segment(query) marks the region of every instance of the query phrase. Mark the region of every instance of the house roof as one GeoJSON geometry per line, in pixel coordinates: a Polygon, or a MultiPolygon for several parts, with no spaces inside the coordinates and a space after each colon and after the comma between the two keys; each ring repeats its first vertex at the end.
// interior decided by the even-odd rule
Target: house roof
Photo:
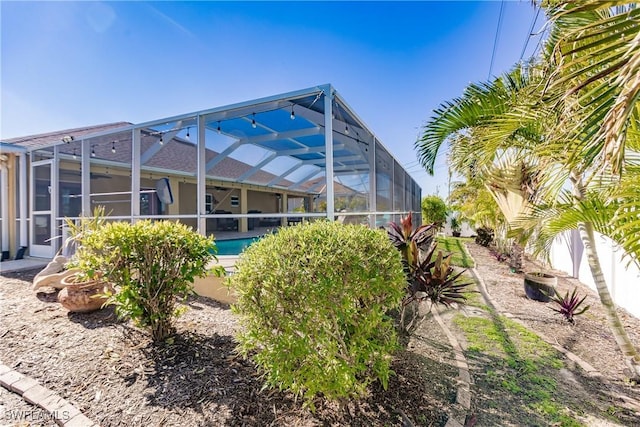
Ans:
{"type": "MultiPolygon", "coordinates": [[[[5,142],[33,150],[43,149],[50,147],[52,143],[59,143],[64,136],[73,135],[73,140],[67,143],[59,145],[59,152],[64,155],[77,157],[81,155],[83,139],[89,139],[91,149],[90,156],[98,162],[104,161],[120,163],[125,165],[131,162],[131,123],[125,122],[119,122],[80,128],[69,129],[37,135],[14,138],[5,142]],[[109,130],[109,133],[96,136],[92,136],[109,130]]],[[[160,169],[169,172],[191,173],[195,174],[197,166],[197,148],[193,142],[177,137],[169,139],[166,134],[162,146],[158,142],[158,137],[155,132],[143,129],[141,133],[141,150],[143,157],[147,154],[141,169],[150,168],[160,169]]],[[[227,181],[233,181],[251,169],[251,165],[229,157],[226,157],[207,172],[207,176],[227,181]]],[[[261,170],[252,175],[252,182],[258,185],[263,185],[275,179],[276,175],[261,170]]],[[[206,156],[207,162],[219,155],[215,150],[206,149],[206,156]]],[[[283,179],[279,184],[286,186],[292,183],[283,179]]]]}
{"type": "Polygon", "coordinates": [[[131,126],[133,123],[125,122],[117,122],[113,123],[102,124],[77,128],[54,131],[46,133],[25,136],[6,139],[2,141],[3,143],[14,144],[25,148],[29,150],[33,150],[50,146],[58,143],[66,136],[73,136],[74,139],[80,139],[85,136],[126,127],[131,126]]]}
{"type": "MultiPolygon", "coordinates": [[[[305,182],[300,188],[306,191],[326,195],[326,180],[321,177],[305,182]]],[[[355,189],[334,180],[334,194],[339,196],[343,196],[362,195],[363,193],[355,189]]]]}

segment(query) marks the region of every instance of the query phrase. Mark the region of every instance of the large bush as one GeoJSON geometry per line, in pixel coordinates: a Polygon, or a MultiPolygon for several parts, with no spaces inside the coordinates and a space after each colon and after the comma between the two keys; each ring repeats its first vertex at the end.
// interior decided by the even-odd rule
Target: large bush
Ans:
{"type": "Polygon", "coordinates": [[[248,247],[236,266],[238,271],[230,278],[230,285],[238,292],[238,301],[232,308],[239,316],[243,327],[238,335],[239,349],[244,356],[251,355],[264,372],[267,384],[302,395],[311,406],[313,397],[319,394],[331,399],[363,395],[368,385],[377,379],[386,387],[390,371],[390,359],[398,344],[392,319],[385,313],[399,306],[406,284],[399,252],[390,243],[385,232],[360,226],[320,221],[282,229],[276,234],[268,236],[248,247]]]}
{"type": "Polygon", "coordinates": [[[111,297],[109,302],[115,304],[117,313],[121,316],[128,316],[138,325],[149,329],[155,341],[162,340],[173,332],[172,320],[177,316],[176,301],[185,298],[193,292],[194,278],[206,275],[208,261],[215,259],[213,239],[203,237],[184,224],[167,221],[152,222],[147,220],[137,222],[132,225],[125,222],[113,222],[84,237],[77,253],[78,265],[83,270],[100,270],[104,276],[118,287],[118,292],[111,297]]]}
{"type": "Polygon", "coordinates": [[[446,222],[448,211],[447,205],[442,198],[436,195],[430,195],[423,198],[421,202],[422,217],[423,223],[435,223],[438,228],[441,228],[446,222]]]}

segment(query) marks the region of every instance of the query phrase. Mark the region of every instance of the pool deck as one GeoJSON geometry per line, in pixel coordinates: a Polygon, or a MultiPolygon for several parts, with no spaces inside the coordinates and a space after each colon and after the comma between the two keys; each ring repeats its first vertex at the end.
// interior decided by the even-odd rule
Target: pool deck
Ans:
{"type": "Polygon", "coordinates": [[[9,260],[0,262],[0,275],[22,271],[34,269],[41,269],[45,267],[51,260],[46,258],[41,258],[25,257],[24,259],[16,260],[9,260]]]}

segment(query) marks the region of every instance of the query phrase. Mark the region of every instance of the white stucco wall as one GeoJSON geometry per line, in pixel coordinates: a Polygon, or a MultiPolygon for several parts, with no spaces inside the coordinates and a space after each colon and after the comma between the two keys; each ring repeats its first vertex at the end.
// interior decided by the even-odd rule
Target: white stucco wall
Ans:
{"type": "MultiPolygon", "coordinates": [[[[634,315],[640,317],[640,271],[635,264],[629,264],[628,259],[622,259],[622,251],[618,249],[612,240],[600,234],[596,234],[597,243],[596,248],[601,264],[603,272],[613,298],[617,305],[624,308],[634,315]]],[[[566,236],[555,240],[551,253],[551,260],[553,268],[563,271],[574,277],[574,263],[569,249],[571,238],[566,236]]],[[[594,290],[596,289],[586,257],[584,252],[581,257],[577,256],[576,265],[577,277],[580,281],[594,290]]]]}

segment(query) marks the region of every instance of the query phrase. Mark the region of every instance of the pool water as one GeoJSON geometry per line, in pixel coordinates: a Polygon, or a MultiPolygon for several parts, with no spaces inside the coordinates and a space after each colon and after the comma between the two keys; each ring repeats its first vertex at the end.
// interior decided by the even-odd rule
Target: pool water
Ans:
{"type": "Polygon", "coordinates": [[[217,255],[238,255],[245,249],[255,241],[259,240],[259,237],[254,237],[250,238],[245,238],[222,240],[216,240],[215,243],[218,250],[217,255]]]}

